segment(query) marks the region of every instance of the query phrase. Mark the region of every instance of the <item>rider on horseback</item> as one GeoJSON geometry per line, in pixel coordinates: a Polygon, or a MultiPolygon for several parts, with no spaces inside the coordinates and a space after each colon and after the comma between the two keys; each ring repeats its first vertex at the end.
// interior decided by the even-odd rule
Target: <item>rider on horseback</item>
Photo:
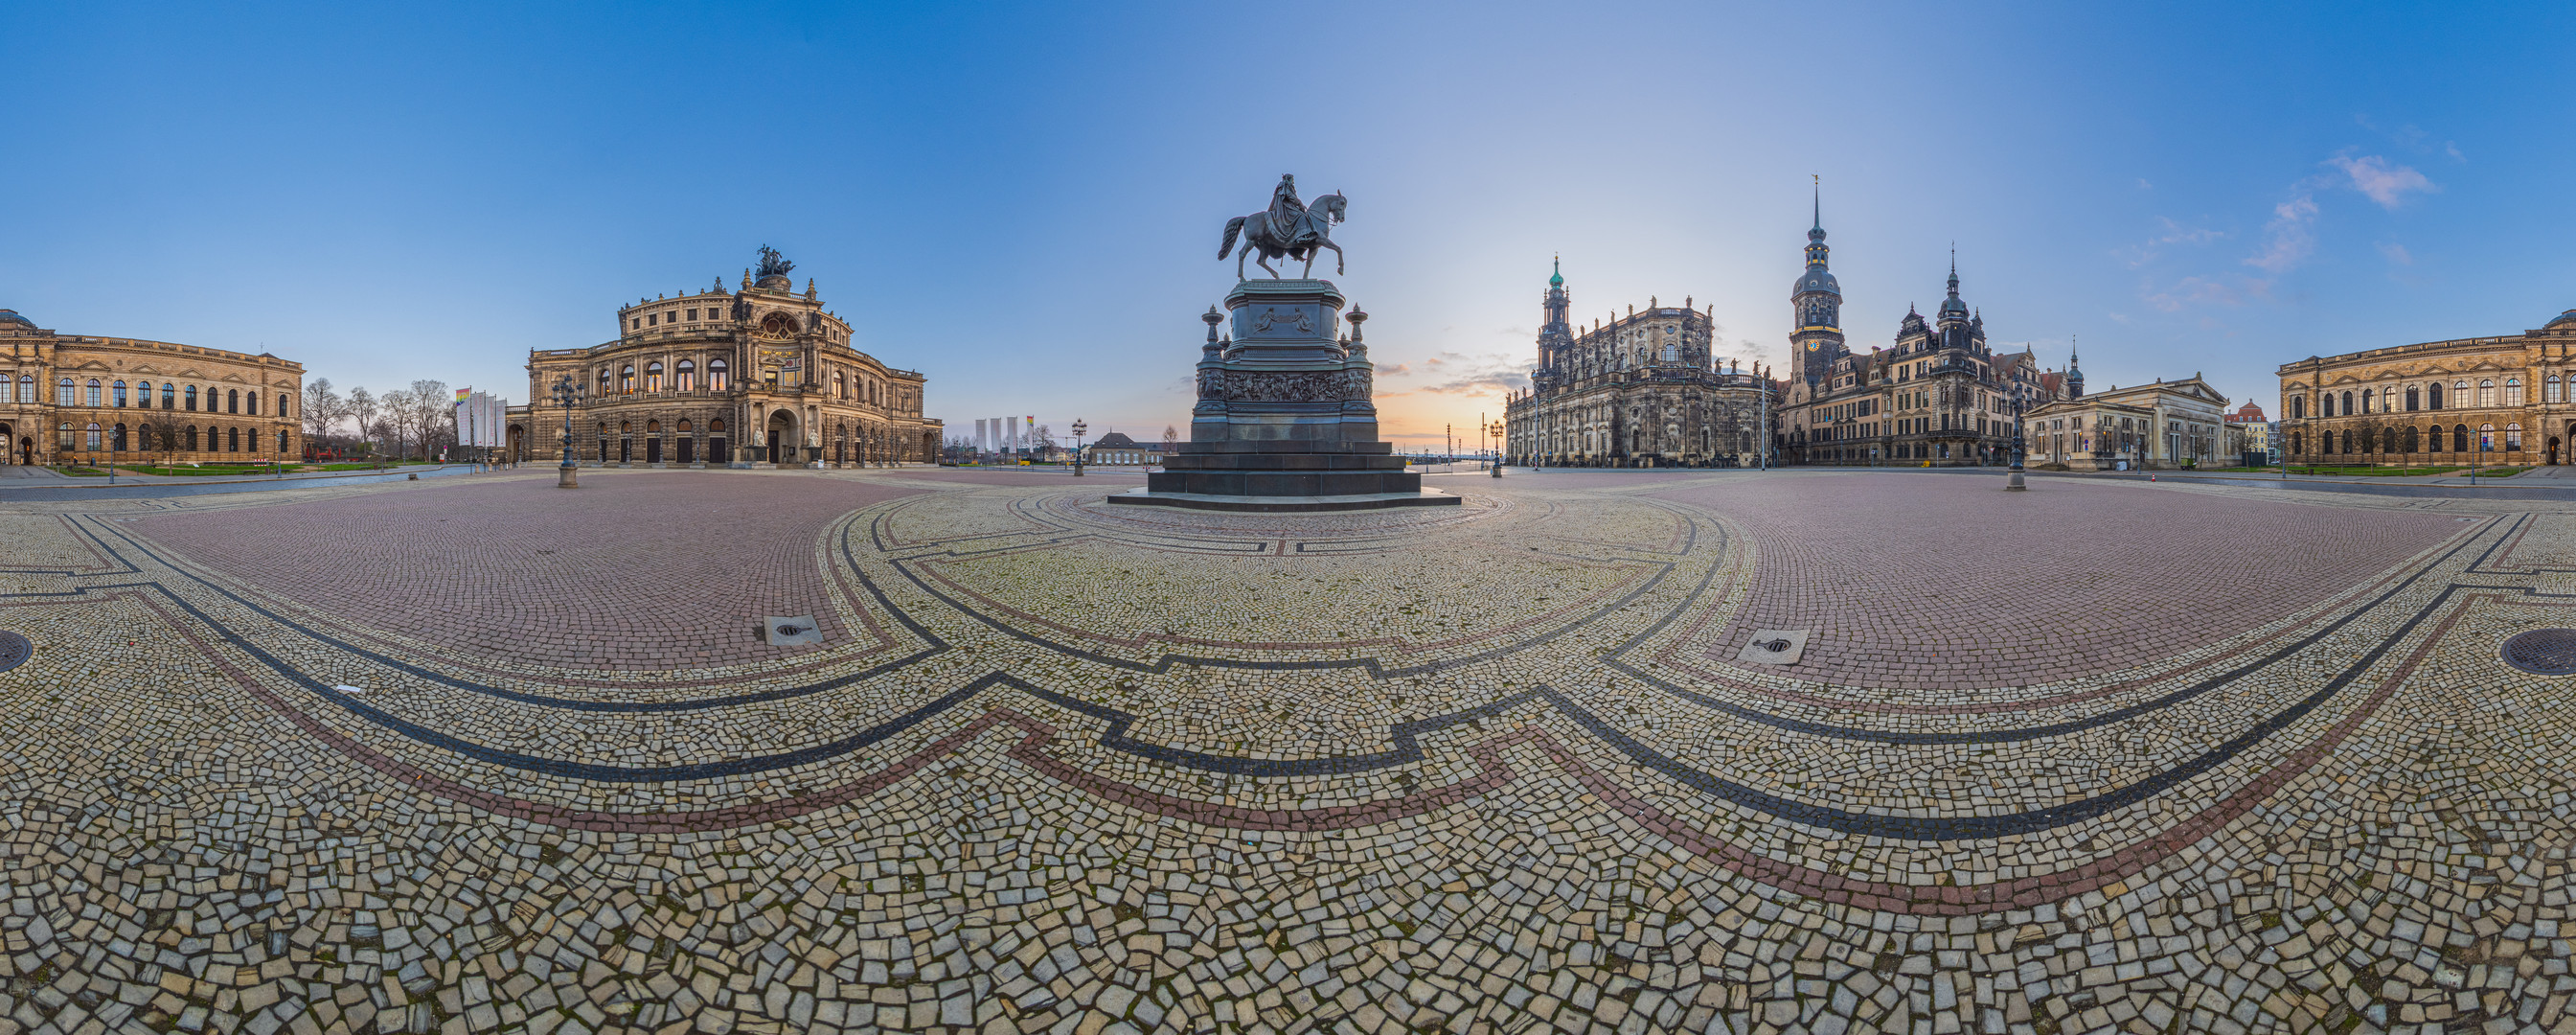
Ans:
{"type": "Polygon", "coordinates": [[[1299,199],[1292,174],[1284,174],[1274,191],[1273,201],[1267,211],[1273,237],[1281,241],[1296,241],[1308,213],[1305,204],[1299,199]]]}

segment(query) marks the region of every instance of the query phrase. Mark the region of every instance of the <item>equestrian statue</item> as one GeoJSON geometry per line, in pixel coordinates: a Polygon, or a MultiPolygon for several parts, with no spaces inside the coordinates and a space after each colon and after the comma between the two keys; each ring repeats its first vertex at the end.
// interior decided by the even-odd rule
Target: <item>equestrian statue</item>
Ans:
{"type": "Polygon", "coordinates": [[[1335,274],[1344,273],[1342,250],[1329,239],[1329,227],[1343,221],[1347,199],[1338,191],[1317,198],[1312,209],[1298,199],[1293,175],[1283,175],[1268,209],[1227,221],[1219,254],[1220,261],[1231,254],[1238,259],[1238,279],[1244,279],[1244,258],[1251,258],[1275,279],[1280,279],[1279,273],[1271,267],[1268,260],[1284,257],[1305,262],[1304,275],[1311,275],[1314,260],[1324,248],[1333,250],[1336,256],[1335,274]],[[1234,251],[1239,234],[1243,244],[1239,254],[1234,251]]]}

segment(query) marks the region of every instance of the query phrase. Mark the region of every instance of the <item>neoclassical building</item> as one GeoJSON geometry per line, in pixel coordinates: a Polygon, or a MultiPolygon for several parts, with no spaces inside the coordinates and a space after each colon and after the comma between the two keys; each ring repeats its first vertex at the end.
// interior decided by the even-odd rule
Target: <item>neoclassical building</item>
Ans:
{"type": "Polygon", "coordinates": [[[10,356],[0,376],[0,438],[7,442],[6,462],[20,464],[265,461],[296,458],[302,443],[295,424],[303,367],[268,354],[253,355],[167,342],[64,334],[41,328],[11,309],[0,309],[0,345],[10,356]]]}
{"type": "Polygon", "coordinates": [[[1998,354],[1989,349],[1982,317],[1963,302],[1954,260],[1944,301],[1931,321],[1909,307],[1890,346],[1859,354],[1848,348],[1839,321],[1840,291],[1829,265],[1819,208],[1805,248],[1806,269],[1792,285],[1791,362],[1780,391],[1778,456],[1786,463],[1825,465],[1917,464],[1947,466],[2002,462],[2008,453],[2017,397],[2026,408],[2060,396],[2081,395],[2081,376],[2072,362],[2065,378],[2045,378],[2030,351],[1998,354]]]}
{"type": "Polygon", "coordinates": [[[2166,381],[2049,401],[2026,412],[2026,464],[2084,471],[2115,470],[2125,463],[2129,469],[2157,469],[2234,464],[2241,458],[2241,448],[2231,450],[2226,435],[2225,399],[2198,374],[2186,380],[2166,381]]]}
{"type": "Polygon", "coordinates": [[[2569,350],[2576,349],[2576,309],[2570,309],[2538,329],[2517,334],[2410,344],[2296,361],[2280,366],[2282,419],[2277,433],[2286,456],[2294,463],[2381,464],[2560,464],[2576,431],[2576,403],[2570,400],[2570,381],[2576,374],[2569,350]]]}
{"type": "Polygon", "coordinates": [[[574,459],[609,466],[853,466],[936,459],[942,423],[923,416],[923,376],[889,366],[853,345],[849,325],[821,305],[811,280],[800,296],[787,274],[794,265],[766,248],[758,276],[746,269],[740,290],[726,292],[719,282],[707,291],[642,300],[617,310],[619,337],[588,348],[531,351],[528,364],[530,407],[512,407],[509,437],[514,456],[559,460],[565,413],[551,402],[558,378],[570,376],[583,395],[572,416],[574,459]]]}
{"type": "Polygon", "coordinates": [[[1508,462],[1545,466],[1664,467],[1740,466],[1755,463],[1761,440],[1761,390],[1757,375],[1719,370],[1712,360],[1712,316],[1691,306],[1661,307],[1653,298],[1642,312],[1633,307],[1578,333],[1569,320],[1570,298],[1559,268],[1542,297],[1542,324],[1531,388],[1512,396],[1505,409],[1508,462]]]}

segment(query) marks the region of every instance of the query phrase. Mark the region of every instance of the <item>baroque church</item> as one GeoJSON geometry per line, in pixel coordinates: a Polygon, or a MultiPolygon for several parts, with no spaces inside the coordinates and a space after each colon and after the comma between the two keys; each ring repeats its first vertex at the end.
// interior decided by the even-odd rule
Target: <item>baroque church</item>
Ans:
{"type": "Polygon", "coordinates": [[[1982,318],[1962,301],[1954,257],[1945,299],[1929,321],[1910,306],[1889,348],[1872,347],[1865,356],[1848,348],[1839,320],[1842,297],[1829,265],[1819,199],[1806,248],[1806,269],[1793,284],[1792,354],[1786,378],[1777,384],[1781,402],[1776,434],[1779,460],[1789,464],[1961,466],[2007,462],[2018,398],[2025,409],[2055,398],[2081,395],[2082,375],[2071,366],[2064,377],[2044,376],[2030,351],[1996,354],[1988,346],[1982,318]]]}
{"type": "Polygon", "coordinates": [[[1763,438],[1763,387],[1757,374],[1720,368],[1712,358],[1715,330],[1711,313],[1691,306],[1663,307],[1652,297],[1646,309],[1594,320],[1589,328],[1576,328],[1570,316],[1570,299],[1560,267],[1553,272],[1542,298],[1542,324],[1531,388],[1511,396],[1505,413],[1507,462],[1537,466],[1588,467],[1728,467],[1756,465],[1763,438]]]}

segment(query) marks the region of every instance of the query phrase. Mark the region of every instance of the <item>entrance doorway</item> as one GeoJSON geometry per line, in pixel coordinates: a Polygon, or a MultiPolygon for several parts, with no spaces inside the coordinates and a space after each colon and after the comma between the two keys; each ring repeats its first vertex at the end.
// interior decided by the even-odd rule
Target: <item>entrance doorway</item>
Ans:
{"type": "Polygon", "coordinates": [[[773,411],[769,419],[768,434],[771,461],[781,467],[796,466],[799,440],[794,417],[788,410],[773,411]]]}
{"type": "Polygon", "coordinates": [[[677,459],[679,463],[688,464],[695,462],[694,450],[695,440],[689,437],[682,437],[677,440],[677,459]]]}
{"type": "Polygon", "coordinates": [[[657,435],[646,438],[646,462],[657,464],[662,462],[662,438],[657,435]]]}

